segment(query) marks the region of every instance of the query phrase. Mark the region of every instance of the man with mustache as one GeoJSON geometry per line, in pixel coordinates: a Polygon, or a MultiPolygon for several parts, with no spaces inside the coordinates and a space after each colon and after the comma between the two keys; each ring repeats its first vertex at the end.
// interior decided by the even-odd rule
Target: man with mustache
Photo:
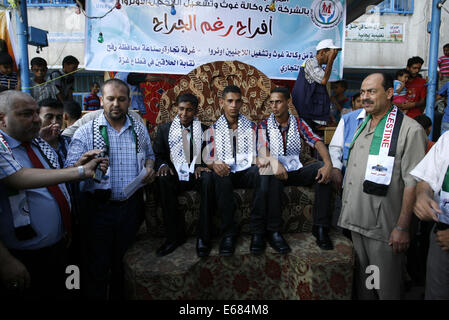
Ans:
{"type": "MultiPolygon", "coordinates": [[[[56,153],[44,140],[38,137],[41,123],[36,102],[28,94],[12,90],[0,93],[0,297],[3,289],[7,290],[10,297],[16,294],[24,298],[34,299],[63,298],[65,291],[65,269],[67,265],[67,248],[72,232],[72,221],[69,195],[63,182],[76,180],[93,174],[94,169],[100,160],[82,165],[100,152],[94,150],[80,156],[74,164],[77,168],[60,169],[56,153]]],[[[101,168],[106,169],[107,164],[101,168]]]]}
{"type": "Polygon", "coordinates": [[[392,78],[388,74],[374,73],[365,78],[360,89],[363,107],[368,115],[357,130],[349,148],[349,154],[343,191],[342,209],[338,225],[350,230],[356,254],[355,287],[357,299],[401,299],[401,279],[404,254],[410,243],[409,228],[413,210],[416,182],[410,172],[424,156],[426,144],[426,136],[424,130],[417,122],[406,116],[391,102],[394,91],[392,78]],[[368,266],[376,266],[379,272],[373,283],[367,277],[371,275],[366,273],[368,266]]]}
{"type": "Polygon", "coordinates": [[[99,177],[95,180],[89,179],[81,184],[81,191],[85,192],[87,200],[88,214],[88,271],[87,296],[93,299],[106,299],[108,295],[108,285],[110,289],[109,298],[114,299],[122,299],[123,287],[123,270],[122,259],[128,247],[133,243],[135,236],[143,218],[143,201],[142,186],[155,180],[154,161],[155,157],[152,149],[149,135],[144,125],[127,111],[130,105],[130,94],[128,86],[123,81],[116,79],[110,79],[103,84],[101,102],[103,109],[103,114],[79,128],[74,134],[67,157],[66,166],[72,165],[84,152],[94,149],[103,149],[109,157],[109,169],[105,176],[99,177]],[[136,180],[137,184],[135,188],[129,188],[130,183],[136,180]],[[111,280],[109,286],[109,274],[111,270],[111,280]]]}

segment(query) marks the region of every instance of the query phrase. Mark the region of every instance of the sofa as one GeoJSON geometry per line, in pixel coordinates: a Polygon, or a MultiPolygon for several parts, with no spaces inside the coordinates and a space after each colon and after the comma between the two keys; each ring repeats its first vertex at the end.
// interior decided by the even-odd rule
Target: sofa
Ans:
{"type": "MultiPolygon", "coordinates": [[[[235,215],[240,231],[235,254],[230,257],[218,256],[218,245],[220,238],[218,232],[219,218],[217,212],[213,217],[213,248],[209,257],[199,259],[196,254],[196,229],[199,213],[199,193],[194,191],[185,192],[179,196],[179,211],[185,215],[188,241],[174,252],[164,257],[157,257],[155,251],[164,241],[162,211],[151,189],[147,190],[145,204],[145,226],[138,235],[137,240],[124,256],[126,295],[128,299],[184,299],[191,300],[290,299],[351,299],[353,278],[354,254],[352,243],[337,230],[332,230],[330,234],[335,250],[323,251],[317,246],[311,233],[312,225],[312,210],[314,203],[314,191],[312,187],[285,187],[282,212],[283,222],[283,233],[293,251],[286,255],[281,255],[268,246],[264,254],[260,256],[251,255],[249,251],[249,219],[253,190],[238,189],[233,192],[238,209],[235,215]]],[[[221,114],[218,100],[224,87],[230,84],[238,85],[242,90],[243,105],[240,111],[255,123],[266,118],[270,112],[267,102],[271,89],[277,86],[265,75],[250,65],[236,61],[219,61],[200,66],[179,79],[175,87],[163,94],[157,119],[157,124],[168,122],[176,116],[175,101],[179,94],[191,92],[199,98],[199,120],[210,126],[221,114]]],[[[303,140],[301,159],[304,165],[315,160],[303,140]]],[[[290,112],[296,114],[294,107],[290,104],[290,112]]]]}

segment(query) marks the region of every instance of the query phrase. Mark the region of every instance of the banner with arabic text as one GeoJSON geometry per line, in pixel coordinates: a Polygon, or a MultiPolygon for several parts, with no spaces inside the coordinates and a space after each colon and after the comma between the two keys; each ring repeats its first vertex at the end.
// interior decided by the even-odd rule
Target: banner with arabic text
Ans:
{"type": "MultiPolygon", "coordinates": [[[[317,54],[315,48],[319,41],[329,38],[337,45],[344,48],[346,5],[345,0],[252,0],[245,1],[135,0],[120,0],[120,9],[114,8],[116,0],[92,0],[86,2],[87,14],[91,17],[104,17],[100,19],[87,19],[86,28],[86,68],[90,70],[176,74],[186,74],[200,65],[215,61],[238,60],[256,67],[272,79],[296,79],[300,67],[305,60],[317,54]]],[[[343,53],[341,52],[334,63],[331,80],[342,78],[343,64],[343,53]]]]}

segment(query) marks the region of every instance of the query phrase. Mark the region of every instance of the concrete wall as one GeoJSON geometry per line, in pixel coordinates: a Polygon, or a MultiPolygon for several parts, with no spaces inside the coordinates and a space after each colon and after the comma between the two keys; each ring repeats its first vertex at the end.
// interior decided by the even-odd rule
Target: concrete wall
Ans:
{"type": "MultiPolygon", "coordinates": [[[[381,15],[377,13],[370,14],[366,14],[358,18],[356,22],[404,23],[404,41],[401,43],[384,43],[361,42],[345,41],[345,68],[360,67],[371,68],[392,68],[396,69],[405,67],[408,58],[417,55],[425,59],[424,68],[427,68],[429,51],[430,36],[427,32],[427,24],[430,20],[431,16],[431,1],[414,0],[414,14],[405,16],[396,14],[385,14],[381,15]]],[[[448,16],[446,15],[446,21],[448,16]]]]}
{"type": "Polygon", "coordinates": [[[35,46],[29,46],[29,59],[38,56],[44,58],[47,62],[50,68],[58,68],[62,65],[62,60],[65,56],[70,55],[77,57],[80,62],[80,67],[84,67],[84,46],[85,18],[83,14],[75,14],[75,7],[44,7],[40,9],[36,7],[30,7],[28,10],[28,25],[48,31],[49,46],[43,49],[41,53],[37,54],[35,46]]]}

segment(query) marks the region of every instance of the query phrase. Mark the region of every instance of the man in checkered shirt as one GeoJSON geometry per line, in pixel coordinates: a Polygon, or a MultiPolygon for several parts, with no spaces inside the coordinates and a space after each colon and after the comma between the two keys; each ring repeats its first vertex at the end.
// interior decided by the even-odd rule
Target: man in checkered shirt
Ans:
{"type": "Polygon", "coordinates": [[[110,79],[103,84],[101,101],[104,111],[100,116],[80,127],[75,133],[72,139],[66,161],[66,166],[70,166],[85,152],[92,149],[107,147],[109,158],[109,172],[98,182],[90,179],[81,186],[81,191],[86,191],[87,217],[86,229],[82,233],[87,232],[87,297],[94,299],[105,299],[108,295],[108,273],[112,270],[109,298],[121,298],[123,281],[122,259],[127,249],[132,243],[143,218],[143,194],[141,188],[134,192],[127,192],[125,187],[139,176],[143,176],[142,185],[153,182],[155,178],[155,172],[153,168],[155,159],[148,132],[143,124],[128,113],[128,108],[131,100],[128,86],[123,81],[116,79],[110,79]]]}

